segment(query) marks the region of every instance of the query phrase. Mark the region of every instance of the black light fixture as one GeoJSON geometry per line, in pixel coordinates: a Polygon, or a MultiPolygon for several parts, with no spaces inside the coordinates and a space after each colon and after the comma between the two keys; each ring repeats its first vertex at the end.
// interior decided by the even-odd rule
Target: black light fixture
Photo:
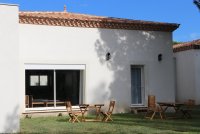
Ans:
{"type": "Polygon", "coordinates": [[[158,60],[159,62],[162,61],[162,54],[158,54],[158,60]]]}
{"type": "Polygon", "coordinates": [[[106,59],[107,61],[111,59],[111,55],[110,52],[107,52],[106,55],[106,59]]]}

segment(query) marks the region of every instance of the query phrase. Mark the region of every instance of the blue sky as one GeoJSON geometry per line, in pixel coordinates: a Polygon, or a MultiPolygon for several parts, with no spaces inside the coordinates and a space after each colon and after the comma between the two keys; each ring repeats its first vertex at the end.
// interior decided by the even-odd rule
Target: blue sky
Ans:
{"type": "Polygon", "coordinates": [[[68,12],[72,12],[79,13],[96,15],[101,16],[105,16],[123,18],[154,21],[165,22],[177,23],[181,24],[179,29],[176,30],[173,35],[173,39],[176,41],[188,41],[198,39],[200,38],[200,12],[197,8],[193,3],[193,0],[0,0],[0,3],[7,3],[18,4],[21,11],[59,11],[63,11],[64,5],[67,5],[68,12]]]}

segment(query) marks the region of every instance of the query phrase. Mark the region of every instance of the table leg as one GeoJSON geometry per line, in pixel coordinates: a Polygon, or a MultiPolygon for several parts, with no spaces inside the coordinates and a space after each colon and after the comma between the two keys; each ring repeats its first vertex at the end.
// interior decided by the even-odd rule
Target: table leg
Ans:
{"type": "Polygon", "coordinates": [[[100,112],[101,106],[96,106],[96,119],[97,121],[100,117],[100,112]]]}
{"type": "Polygon", "coordinates": [[[179,111],[183,114],[180,108],[180,106],[176,106],[174,107],[175,111],[175,117],[177,117],[179,111]]]}
{"type": "Polygon", "coordinates": [[[81,121],[86,121],[85,118],[85,116],[84,116],[87,110],[87,108],[88,106],[84,107],[80,107],[81,112],[82,116],[81,121]]]}
{"type": "Polygon", "coordinates": [[[85,121],[85,117],[83,112],[82,115],[81,121],[83,121],[81,122],[85,121]]]}

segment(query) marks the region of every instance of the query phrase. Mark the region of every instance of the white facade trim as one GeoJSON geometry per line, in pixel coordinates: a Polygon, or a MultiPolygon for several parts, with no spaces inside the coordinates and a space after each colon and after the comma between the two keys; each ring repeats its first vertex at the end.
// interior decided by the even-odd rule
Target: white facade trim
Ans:
{"type": "Polygon", "coordinates": [[[80,64],[25,64],[25,69],[29,69],[40,70],[44,69],[47,70],[84,70],[86,69],[86,65],[80,64]]]}
{"type": "Polygon", "coordinates": [[[0,3],[0,5],[11,6],[20,6],[17,4],[10,4],[4,3],[0,3]]]}

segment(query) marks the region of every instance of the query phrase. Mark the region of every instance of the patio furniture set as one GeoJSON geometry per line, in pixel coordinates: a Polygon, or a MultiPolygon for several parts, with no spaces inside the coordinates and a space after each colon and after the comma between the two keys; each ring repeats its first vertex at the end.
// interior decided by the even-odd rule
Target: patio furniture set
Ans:
{"type": "Polygon", "coordinates": [[[195,104],[195,100],[190,99],[186,102],[185,103],[173,102],[156,102],[155,96],[151,95],[149,96],[148,97],[148,106],[147,111],[145,115],[145,118],[148,118],[152,120],[155,116],[156,114],[160,114],[159,115],[161,119],[178,118],[180,114],[181,115],[185,118],[190,118],[192,117],[191,113],[195,104]],[[171,109],[172,112],[173,110],[172,116],[167,116],[167,109],[171,109]]]}
{"type": "MultiPolygon", "coordinates": [[[[191,113],[195,104],[195,100],[190,99],[186,102],[185,103],[173,102],[156,102],[156,97],[153,95],[149,95],[148,98],[148,104],[147,111],[144,117],[152,120],[158,114],[161,119],[177,118],[181,115],[185,118],[190,118],[192,117],[191,113]],[[167,114],[168,109],[172,110],[171,114],[167,114]]],[[[77,105],[75,109],[72,106],[70,101],[63,102],[58,100],[56,100],[56,104],[60,104],[65,105],[70,118],[69,121],[70,122],[74,123],[75,122],[97,121],[101,121],[105,122],[109,121],[113,121],[111,117],[113,110],[115,106],[115,101],[110,101],[108,111],[102,111],[101,108],[105,105],[103,104],[83,104],[77,105]],[[87,117],[87,113],[92,110],[95,111],[96,116],[95,119],[88,119],[87,117]]],[[[35,100],[30,96],[26,95],[26,107],[33,107],[33,105],[42,105],[46,107],[55,103],[54,101],[50,100],[35,100]],[[29,102],[31,99],[31,103],[29,102]]]]}
{"type": "Polygon", "coordinates": [[[113,121],[111,117],[113,111],[115,106],[115,101],[110,101],[109,107],[108,111],[104,112],[106,111],[101,111],[102,106],[104,106],[104,104],[96,104],[92,105],[88,104],[82,104],[78,105],[79,109],[77,110],[76,108],[75,110],[73,109],[70,101],[67,101],[66,104],[67,111],[69,115],[70,119],[69,117],[69,122],[73,122],[71,123],[78,122],[95,121],[101,121],[105,122],[109,121],[113,121]],[[95,119],[87,119],[86,116],[87,112],[92,109],[96,110],[95,111],[96,116],[95,119]],[[101,117],[102,114],[102,119],[101,117]]]}

